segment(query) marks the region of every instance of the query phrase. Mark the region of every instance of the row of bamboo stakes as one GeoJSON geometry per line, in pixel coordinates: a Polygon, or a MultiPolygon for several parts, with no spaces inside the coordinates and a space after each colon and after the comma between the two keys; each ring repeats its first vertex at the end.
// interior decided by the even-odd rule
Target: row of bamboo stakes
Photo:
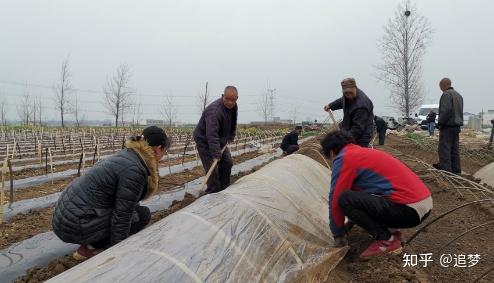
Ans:
{"type": "MultiPolygon", "coordinates": [[[[1,178],[2,180],[2,184],[0,194],[0,224],[3,224],[3,216],[5,200],[5,181],[8,167],[10,180],[10,189],[9,206],[14,202],[13,177],[11,159],[9,158],[9,146],[7,143],[7,158],[5,158],[3,162],[1,178]]],[[[54,184],[53,159],[51,147],[45,148],[45,175],[48,175],[48,166],[50,166],[51,180],[51,184],[54,184]]],[[[79,160],[77,176],[81,176],[81,174],[85,169],[86,154],[82,142],[80,138],[81,152],[79,160]]],[[[93,164],[101,159],[101,155],[99,139],[98,139],[93,135],[95,147],[93,157],[93,164]]],[[[37,149],[40,163],[41,165],[43,160],[41,141],[38,141],[37,149]]],[[[184,155],[182,158],[182,164],[183,164],[187,148],[190,141],[187,138],[184,150],[184,155]]],[[[196,163],[199,159],[195,145],[194,149],[196,156],[196,163]]],[[[124,148],[125,140],[125,135],[122,140],[122,148],[124,148]]],[[[115,152],[115,146],[113,141],[112,143],[112,151],[115,152]]],[[[12,153],[11,158],[15,158],[15,149],[12,153]]],[[[247,143],[247,139],[244,143],[244,151],[247,143]]],[[[237,141],[236,147],[238,147],[238,139],[237,141]]],[[[171,174],[171,169],[168,165],[170,172],[171,174]]],[[[14,142],[14,149],[16,145],[14,142]]],[[[111,139],[113,140],[113,134],[111,139]]]]}
{"type": "MultiPolygon", "coordinates": [[[[13,178],[13,174],[11,160],[8,153],[6,158],[5,158],[2,164],[2,172],[1,177],[2,183],[0,193],[0,224],[3,224],[4,204],[6,203],[5,196],[5,181],[7,173],[7,167],[9,171],[10,182],[9,207],[14,201],[13,178]]],[[[51,184],[54,184],[54,178],[53,159],[52,152],[51,148],[45,148],[45,175],[49,174],[48,173],[48,165],[50,168],[51,180],[51,184]]],[[[85,171],[85,161],[86,155],[83,147],[81,147],[81,152],[79,162],[77,175],[81,177],[81,173],[85,171]]],[[[101,154],[100,150],[99,141],[98,141],[95,146],[93,158],[93,164],[101,159],[101,154]]],[[[42,152],[41,141],[38,144],[38,152],[40,164],[42,163],[42,152]]],[[[11,158],[14,158],[15,154],[15,150],[12,154],[11,158]]],[[[7,151],[9,154],[9,148],[7,144],[7,151]]]]}

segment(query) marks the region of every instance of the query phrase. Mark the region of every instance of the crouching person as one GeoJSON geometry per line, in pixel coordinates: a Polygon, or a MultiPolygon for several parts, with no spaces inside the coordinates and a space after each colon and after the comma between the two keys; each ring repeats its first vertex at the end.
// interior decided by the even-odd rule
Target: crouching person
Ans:
{"type": "Polygon", "coordinates": [[[302,132],[302,127],[300,126],[296,126],[294,130],[291,132],[285,135],[280,146],[282,150],[284,155],[289,155],[299,150],[298,139],[298,138],[302,132]]]}
{"type": "Polygon", "coordinates": [[[79,259],[89,258],[109,247],[116,244],[143,229],[149,223],[151,214],[149,208],[138,205],[141,200],[147,198],[157,191],[159,178],[158,169],[158,162],[166,153],[169,141],[164,131],[160,127],[152,126],[145,129],[141,136],[134,137],[126,141],[126,148],[97,163],[83,175],[71,182],[61,195],[56,205],[52,222],[54,232],[62,241],[81,245],[74,254],[74,258],[79,259]]]}
{"type": "Polygon", "coordinates": [[[381,254],[402,252],[400,228],[411,228],[420,224],[429,214],[432,208],[432,199],[430,191],[417,175],[401,162],[385,152],[369,148],[365,148],[352,144],[353,140],[350,134],[342,131],[336,131],[328,134],[321,142],[322,149],[325,155],[330,158],[334,157],[329,202],[330,228],[335,241],[335,246],[342,246],[346,244],[346,234],[348,225],[344,224],[345,216],[352,222],[358,225],[368,232],[376,240],[359,256],[364,259],[381,254]]]}

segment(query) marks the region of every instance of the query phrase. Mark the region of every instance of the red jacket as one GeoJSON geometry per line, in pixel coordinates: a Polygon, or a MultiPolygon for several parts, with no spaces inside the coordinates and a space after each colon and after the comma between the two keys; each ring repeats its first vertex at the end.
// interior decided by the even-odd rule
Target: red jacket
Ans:
{"type": "Polygon", "coordinates": [[[428,197],[432,194],[426,186],[417,175],[401,162],[386,152],[368,148],[364,148],[353,144],[349,144],[343,148],[333,161],[333,167],[330,192],[329,195],[329,206],[330,228],[334,235],[343,235],[344,214],[339,207],[338,202],[340,194],[347,190],[353,190],[366,192],[373,195],[380,196],[393,202],[401,204],[408,204],[418,202],[428,197]]]}

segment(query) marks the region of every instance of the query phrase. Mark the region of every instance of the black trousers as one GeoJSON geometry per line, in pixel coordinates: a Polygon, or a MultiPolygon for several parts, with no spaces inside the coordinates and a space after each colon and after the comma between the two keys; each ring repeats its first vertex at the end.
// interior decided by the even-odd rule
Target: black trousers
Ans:
{"type": "MultiPolygon", "coordinates": [[[[347,217],[353,222],[361,227],[365,230],[377,240],[387,240],[392,236],[388,228],[410,228],[418,225],[422,222],[417,212],[412,208],[402,204],[398,204],[381,197],[358,191],[345,191],[340,196],[338,203],[344,214],[347,217]]],[[[426,218],[424,216],[422,220],[426,218]]]]}
{"type": "MultiPolygon", "coordinates": [[[[149,224],[151,217],[151,213],[148,207],[144,206],[137,206],[132,216],[132,220],[130,230],[130,235],[135,234],[145,228],[149,224]]],[[[99,241],[90,245],[97,249],[105,249],[111,246],[110,235],[109,237],[99,241]]]]}
{"type": "Polygon", "coordinates": [[[386,133],[387,128],[382,128],[384,129],[378,129],[379,141],[379,145],[384,145],[385,141],[386,133]]]}
{"type": "Polygon", "coordinates": [[[289,145],[287,149],[285,151],[287,156],[288,155],[293,154],[295,152],[299,150],[299,146],[297,145],[289,145]]]}
{"type": "MultiPolygon", "coordinates": [[[[215,193],[223,190],[230,185],[231,170],[233,166],[233,161],[230,153],[227,147],[224,152],[217,166],[212,173],[207,183],[206,193],[215,193]]],[[[204,168],[207,173],[213,163],[213,159],[209,153],[209,149],[202,147],[198,145],[197,147],[198,153],[204,168]]]]}
{"type": "Polygon", "coordinates": [[[457,174],[461,173],[461,167],[459,149],[459,139],[460,127],[441,127],[440,132],[438,149],[439,161],[439,165],[440,169],[457,174]]]}

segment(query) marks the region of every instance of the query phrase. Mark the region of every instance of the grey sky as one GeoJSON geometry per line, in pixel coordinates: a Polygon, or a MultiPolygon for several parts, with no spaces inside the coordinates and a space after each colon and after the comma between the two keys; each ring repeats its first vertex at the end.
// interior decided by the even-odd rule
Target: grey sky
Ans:
{"type": "MultiPolygon", "coordinates": [[[[388,92],[384,85],[375,79],[375,65],[381,63],[376,41],[383,34],[383,26],[393,14],[398,2],[390,0],[356,1],[264,1],[260,0],[238,1],[195,1],[187,0],[165,1],[63,1],[11,1],[1,0],[0,8],[0,81],[18,82],[51,86],[57,81],[62,60],[69,55],[73,87],[101,91],[108,76],[112,74],[119,64],[127,63],[133,75],[132,84],[143,103],[143,118],[159,118],[159,105],[164,99],[152,95],[173,95],[178,106],[178,120],[195,123],[199,116],[196,99],[192,97],[203,91],[205,82],[209,80],[210,90],[213,94],[220,94],[225,85],[232,84],[239,88],[240,121],[261,120],[256,104],[268,81],[277,91],[276,115],[287,119],[294,106],[298,108],[298,120],[308,118],[321,120],[326,117],[321,107],[341,94],[339,83],[344,77],[354,76],[359,86],[374,100],[376,114],[393,114],[387,102],[388,92]]],[[[487,0],[457,1],[449,0],[415,1],[419,12],[428,18],[434,30],[433,40],[425,57],[423,79],[426,90],[426,102],[437,102],[440,95],[438,81],[444,76],[450,76],[455,88],[464,96],[465,110],[476,113],[483,109],[494,109],[494,97],[488,84],[493,75],[494,21],[492,14],[494,2],[487,0]]],[[[5,98],[13,105],[25,91],[44,98],[44,106],[53,107],[52,93],[50,89],[0,83],[0,100],[5,98]]],[[[103,94],[78,92],[78,96],[87,118],[94,119],[110,118],[102,107],[103,94]]],[[[47,108],[45,118],[57,119],[55,111],[47,108]]],[[[10,118],[19,119],[14,105],[8,112],[10,118]]]]}

